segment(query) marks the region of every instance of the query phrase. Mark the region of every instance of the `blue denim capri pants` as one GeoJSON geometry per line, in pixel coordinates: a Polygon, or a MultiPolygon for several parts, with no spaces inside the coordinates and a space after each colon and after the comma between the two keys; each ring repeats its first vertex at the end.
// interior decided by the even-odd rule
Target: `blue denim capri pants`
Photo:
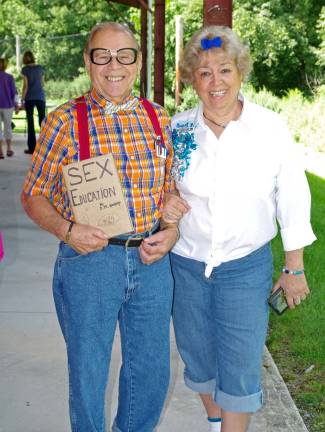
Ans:
{"type": "Polygon", "coordinates": [[[267,301],[272,285],[272,275],[273,269],[271,247],[267,244],[247,256],[224,263],[214,269],[209,279],[204,276],[205,263],[182,257],[172,253],[171,258],[172,269],[175,281],[175,290],[173,312],[173,321],[178,350],[185,364],[184,379],[187,386],[195,392],[214,395],[214,400],[223,410],[233,412],[256,412],[262,405],[263,399],[261,387],[261,365],[268,324],[268,306],[267,301]]]}

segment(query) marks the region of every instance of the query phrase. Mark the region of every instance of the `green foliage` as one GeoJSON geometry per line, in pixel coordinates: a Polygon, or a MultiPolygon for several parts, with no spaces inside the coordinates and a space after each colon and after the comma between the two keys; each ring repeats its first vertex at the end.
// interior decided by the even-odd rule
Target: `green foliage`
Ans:
{"type": "Polygon", "coordinates": [[[175,106],[175,102],[174,98],[170,95],[167,94],[166,98],[165,96],[165,106],[170,116],[174,115],[177,112],[182,112],[186,110],[190,109],[196,106],[199,100],[197,95],[196,93],[190,85],[187,85],[183,90],[181,96],[182,94],[182,103],[177,107],[175,106]]]}
{"type": "Polygon", "coordinates": [[[31,50],[35,55],[37,62],[44,65],[46,69],[46,79],[65,80],[72,79],[78,75],[78,71],[83,65],[83,50],[88,32],[97,22],[110,21],[127,22],[139,14],[138,10],[135,12],[126,6],[115,3],[109,3],[105,1],[87,0],[2,0],[0,12],[0,54],[12,59],[13,63],[15,56],[15,35],[19,35],[21,42],[21,52],[31,50]]]}
{"type": "Polygon", "coordinates": [[[172,96],[175,90],[175,21],[175,15],[182,15],[184,42],[188,41],[192,34],[202,26],[203,20],[203,0],[193,0],[190,2],[187,0],[166,0],[166,29],[165,31],[166,35],[165,76],[165,80],[166,94],[172,96]]]}
{"type": "Polygon", "coordinates": [[[284,95],[288,89],[299,88],[307,94],[315,86],[319,85],[324,79],[324,70],[318,58],[321,54],[319,50],[324,23],[321,19],[321,3],[315,0],[299,0],[283,2],[279,0],[269,1],[257,0],[253,1],[239,0],[234,3],[234,28],[242,38],[249,44],[254,62],[254,68],[250,79],[256,89],[266,88],[278,95],[284,95]],[[317,23],[319,19],[319,29],[317,32],[317,23]]]}
{"type": "Polygon", "coordinates": [[[77,97],[84,93],[90,89],[90,81],[87,74],[83,73],[73,80],[69,81],[62,80],[60,81],[50,81],[46,82],[45,88],[47,97],[52,100],[67,100],[72,98],[77,97]]]}
{"type": "Polygon", "coordinates": [[[323,6],[317,24],[316,29],[317,27],[317,33],[321,42],[318,48],[315,49],[315,51],[318,56],[318,65],[324,68],[325,66],[325,6],[323,6]]]}
{"type": "MultiPolygon", "coordinates": [[[[260,90],[264,87],[278,95],[285,95],[288,89],[299,88],[305,94],[312,91],[324,82],[325,56],[325,7],[317,0],[268,0],[234,0],[234,12],[233,16],[234,28],[250,45],[255,64],[251,78],[251,82],[255,88],[260,90]]],[[[139,33],[140,27],[140,15],[138,9],[113,2],[90,0],[2,0],[0,11],[0,54],[9,58],[11,64],[15,63],[15,36],[19,34],[21,41],[21,52],[30,49],[36,54],[37,61],[46,67],[46,79],[60,81],[74,79],[83,65],[82,52],[88,32],[95,23],[107,20],[123,22],[128,21],[139,33]]],[[[203,0],[166,0],[166,55],[165,76],[166,94],[170,97],[174,95],[175,82],[175,15],[182,15],[185,41],[203,24],[203,0]]]]}

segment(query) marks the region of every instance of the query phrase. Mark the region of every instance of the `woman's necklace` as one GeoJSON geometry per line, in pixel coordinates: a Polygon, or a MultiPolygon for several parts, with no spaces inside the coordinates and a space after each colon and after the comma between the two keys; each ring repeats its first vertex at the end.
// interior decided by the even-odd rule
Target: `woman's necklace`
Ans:
{"type": "Polygon", "coordinates": [[[220,124],[214,121],[207,117],[206,116],[203,111],[203,115],[205,119],[218,126],[224,129],[226,128],[226,127],[229,123],[229,122],[225,124],[220,124]]]}

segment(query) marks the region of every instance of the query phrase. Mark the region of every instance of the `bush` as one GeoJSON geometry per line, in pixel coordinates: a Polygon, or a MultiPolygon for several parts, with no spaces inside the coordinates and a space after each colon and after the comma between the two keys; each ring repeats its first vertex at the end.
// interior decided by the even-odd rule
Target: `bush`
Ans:
{"type": "Polygon", "coordinates": [[[83,73],[71,81],[67,81],[63,80],[57,81],[53,81],[51,80],[46,82],[45,87],[46,95],[47,99],[56,100],[62,100],[64,101],[72,98],[77,97],[84,93],[90,89],[90,82],[87,73],[83,73]]]}

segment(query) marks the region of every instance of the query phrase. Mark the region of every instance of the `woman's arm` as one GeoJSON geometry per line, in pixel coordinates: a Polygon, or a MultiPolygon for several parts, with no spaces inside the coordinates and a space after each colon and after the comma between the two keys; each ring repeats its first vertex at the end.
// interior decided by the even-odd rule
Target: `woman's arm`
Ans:
{"type": "Polygon", "coordinates": [[[275,284],[272,291],[274,291],[281,287],[283,288],[286,298],[288,304],[291,309],[298,305],[303,301],[310,292],[308,286],[304,271],[303,252],[303,248],[291,251],[285,251],[285,264],[284,268],[286,271],[282,272],[281,276],[275,284]]]}

